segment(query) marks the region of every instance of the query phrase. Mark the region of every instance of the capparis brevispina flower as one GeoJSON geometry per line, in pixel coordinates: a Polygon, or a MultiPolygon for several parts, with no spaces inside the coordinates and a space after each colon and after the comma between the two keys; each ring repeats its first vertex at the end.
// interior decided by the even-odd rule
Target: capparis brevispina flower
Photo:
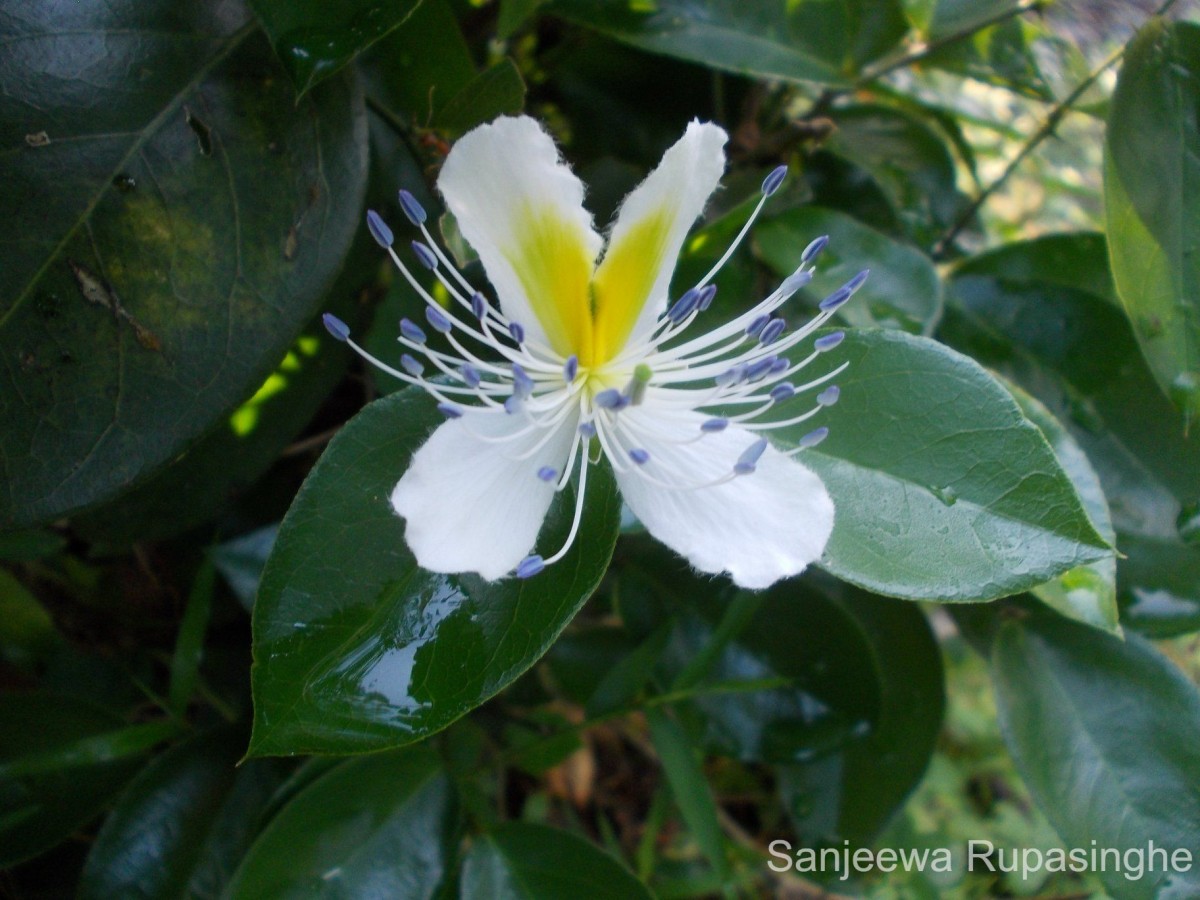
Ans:
{"type": "Polygon", "coordinates": [[[833,527],[834,506],[821,480],[794,457],[828,434],[820,427],[789,446],[775,442],[777,435],[837,401],[839,389],[829,383],[845,366],[799,385],[795,379],[810,360],[841,343],[841,331],[816,338],[807,357],[793,363],[785,352],[808,339],[865,280],[865,271],[828,297],[808,325],[789,333],[777,310],[812,277],[811,263],[826,242],[819,237],[803,253],[796,271],[753,309],[689,338],[687,332],[703,323],[716,291],[712,279],[744,237],[764,203],[784,178],[783,166],[765,178],[761,201],[731,246],[707,275],[669,303],[669,283],[684,239],[723,175],[727,134],[714,124],[693,122],[652,173],[625,199],[606,242],[583,206],[584,186],[562,161],[550,136],[530,117],[505,117],[472,130],[453,145],[436,183],[463,236],[477,252],[499,302],[493,304],[458,272],[427,229],[425,212],[409,192],[400,192],[401,206],[423,238],[411,244],[417,263],[432,271],[454,302],[444,309],[420,284],[394,250],[392,232],[374,211],[368,213],[369,229],[425,304],[426,327],[444,335],[453,353],[428,347],[425,328],[405,318],[400,324],[398,368],[385,364],[354,344],[344,323],[326,315],[327,328],[384,371],[429,393],[447,418],[416,453],[390,496],[418,564],[431,571],[528,578],[562,558],[575,540],[584,511],[589,467],[608,459],[626,504],[651,533],[704,573],[726,572],[741,586],[758,589],[801,571],[821,554],[833,527]],[[544,557],[532,551],[553,498],[575,479],[574,520],[563,546],[544,557]]]}

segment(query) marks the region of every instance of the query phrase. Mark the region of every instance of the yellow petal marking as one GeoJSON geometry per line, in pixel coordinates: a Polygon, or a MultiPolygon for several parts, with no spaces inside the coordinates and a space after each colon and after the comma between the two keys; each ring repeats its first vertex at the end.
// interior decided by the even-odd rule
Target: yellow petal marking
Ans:
{"type": "Polygon", "coordinates": [[[580,353],[580,365],[601,365],[618,354],[625,344],[646,303],[659,271],[673,219],[669,210],[660,210],[647,216],[629,228],[619,242],[609,247],[592,281],[593,342],[588,363],[580,353]]]}
{"type": "Polygon", "coordinates": [[[591,348],[593,328],[589,290],[594,264],[583,232],[577,224],[563,219],[553,207],[537,207],[531,204],[514,220],[514,243],[505,252],[505,256],[520,280],[532,308],[555,351],[565,357],[574,353],[579,356],[581,364],[586,365],[584,348],[591,348]]]}

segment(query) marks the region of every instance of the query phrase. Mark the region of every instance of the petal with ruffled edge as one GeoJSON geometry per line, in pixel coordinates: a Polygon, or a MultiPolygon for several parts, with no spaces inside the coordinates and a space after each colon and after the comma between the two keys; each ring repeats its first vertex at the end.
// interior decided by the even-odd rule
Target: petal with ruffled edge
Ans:
{"type": "Polygon", "coordinates": [[[616,355],[628,342],[648,334],[666,307],[671,277],[685,237],[717,186],[725,167],[726,133],[717,125],[693,121],[679,140],[664,155],[657,168],[623,201],[603,259],[596,272],[593,287],[595,310],[595,358],[600,363],[616,355]]]}
{"type": "MultiPolygon", "coordinates": [[[[624,500],[651,534],[705,573],[727,572],[741,588],[764,589],[780,579],[800,573],[821,555],[833,528],[834,506],[819,476],[769,445],[758,461],[756,471],[718,485],[689,490],[671,489],[655,484],[633,469],[616,474],[624,500]]],[[[705,417],[692,411],[650,410],[648,404],[619,413],[632,418],[650,458],[644,472],[663,481],[699,483],[714,480],[730,472],[738,457],[757,440],[757,435],[735,426],[688,443],[677,443],[696,436],[705,417]],[[658,434],[662,439],[648,439],[647,434],[658,434]]]]}
{"type": "Polygon", "coordinates": [[[390,497],[394,510],[406,520],[405,538],[419,565],[426,570],[445,573],[476,572],[490,581],[510,573],[531,550],[555,494],[554,485],[536,476],[542,465],[561,470],[575,435],[576,417],[569,416],[555,428],[553,436],[536,454],[520,459],[547,435],[542,429],[499,443],[494,440],[512,435],[529,424],[526,416],[468,412],[463,418],[450,420],[439,426],[417,453],[390,497]]]}
{"type": "Polygon", "coordinates": [[[530,338],[547,344],[565,357],[591,344],[590,280],[603,242],[583,205],[584,185],[561,160],[553,139],[530,117],[501,117],[468,133],[456,142],[444,163],[437,184],[463,235],[479,256],[506,316],[522,325],[530,338]]]}

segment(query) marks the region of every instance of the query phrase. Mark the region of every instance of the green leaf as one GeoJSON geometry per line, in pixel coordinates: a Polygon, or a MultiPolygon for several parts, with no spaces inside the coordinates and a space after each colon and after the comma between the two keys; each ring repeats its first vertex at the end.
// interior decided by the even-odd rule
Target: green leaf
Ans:
{"type": "Polygon", "coordinates": [[[237,4],[188,5],[158,0],[128,10],[94,2],[74,7],[68,28],[54,7],[9,1],[0,7],[22,11],[3,15],[5,52],[0,68],[0,135],[7,186],[0,197],[0,243],[21,247],[0,271],[0,355],[11,361],[0,384],[0,456],[8,489],[0,500],[0,528],[47,521],[113,497],[173,459],[264,382],[334,277],[356,228],[366,173],[365,115],[355,82],[340,77],[299,103],[237,4]],[[127,90],[131,73],[138,73],[138,90],[127,90]]]}
{"type": "MultiPolygon", "coordinates": [[[[119,498],[73,520],[75,529],[88,539],[114,544],[171,537],[211,520],[229,508],[257,482],[309,422],[346,371],[353,352],[329,335],[318,317],[308,323],[255,393],[170,465],[119,498]]],[[[365,322],[362,298],[376,280],[378,247],[363,228],[358,234],[335,283],[323,300],[322,307],[354,326],[365,322]]]]}
{"type": "Polygon", "coordinates": [[[1021,0],[905,0],[911,18],[927,32],[927,39],[941,39],[954,35],[969,33],[1011,10],[1015,10],[1021,4],[1021,0]]]}
{"type": "Polygon", "coordinates": [[[1186,438],[1178,416],[1157,388],[1141,356],[1125,316],[1115,303],[1099,236],[1063,235],[1018,244],[966,261],[949,281],[948,304],[940,336],[1036,395],[1068,429],[1096,471],[1110,507],[1119,550],[1129,558],[1117,561],[1118,598],[1126,625],[1161,636],[1193,628],[1200,600],[1200,549],[1189,542],[1188,513],[1200,492],[1196,437],[1186,438]]]}
{"type": "Polygon", "coordinates": [[[897,44],[908,29],[898,0],[836,0],[832,2],[769,2],[748,4],[732,0],[660,0],[623,4],[594,0],[556,0],[541,7],[544,11],[593,28],[636,47],[743,75],[846,86],[864,62],[877,58],[897,44]]]}
{"type": "MultiPolygon", "coordinates": [[[[303,95],[319,82],[329,77],[348,63],[359,53],[404,23],[420,4],[421,0],[397,0],[384,4],[369,0],[339,0],[335,4],[316,0],[248,0],[299,94],[303,95]]],[[[437,48],[429,48],[429,52],[436,53],[437,48]]]]}
{"type": "Polygon", "coordinates": [[[61,640],[51,617],[25,586],[6,570],[0,568],[0,658],[26,671],[34,670],[38,661],[44,659],[60,646],[61,640]]]}
{"type": "Polygon", "coordinates": [[[650,900],[651,895],[647,888],[615,859],[585,840],[569,832],[536,824],[513,822],[501,825],[474,840],[464,858],[459,896],[465,900],[484,898],[491,900],[579,900],[582,896],[592,900],[650,900]]]}
{"type": "Polygon", "coordinates": [[[530,18],[546,0],[500,0],[500,9],[496,29],[498,38],[508,39],[530,18]]]}
{"type": "Polygon", "coordinates": [[[55,555],[66,547],[67,541],[61,534],[48,530],[27,530],[8,532],[0,534],[0,560],[10,560],[19,561],[40,559],[55,555]]]}
{"type": "Polygon", "coordinates": [[[526,88],[517,66],[511,59],[505,58],[479,74],[441,108],[435,121],[436,126],[446,130],[452,135],[459,135],[500,115],[513,115],[521,112],[524,106],[526,88]]]}
{"type": "Polygon", "coordinates": [[[1153,20],[1130,42],[1111,105],[1105,150],[1105,203],[1112,267],[1118,290],[1142,350],[1159,385],[1191,423],[1200,416],[1200,123],[1195,114],[1200,102],[1200,24],[1153,20]]]}
{"type": "Polygon", "coordinates": [[[172,661],[168,695],[169,709],[179,718],[184,716],[199,679],[199,669],[203,656],[205,634],[210,620],[215,581],[215,567],[207,556],[202,561],[193,581],[177,637],[172,661]]]}
{"type": "Polygon", "coordinates": [[[646,710],[645,714],[652,742],[685,824],[722,882],[729,877],[729,867],[715,801],[693,744],[682,727],[661,708],[653,707],[646,710]]]}
{"type": "Polygon", "coordinates": [[[239,769],[235,767],[245,739],[241,730],[220,730],[197,737],[157,757],[125,790],[95,839],[81,877],[78,896],[83,900],[114,897],[171,898],[186,896],[218,896],[257,832],[265,807],[282,776],[275,761],[254,761],[239,769]]]}
{"type": "Polygon", "coordinates": [[[225,895],[232,898],[301,898],[315,896],[433,898],[452,860],[458,835],[453,787],[435,754],[427,747],[415,747],[399,753],[377,754],[341,763],[300,792],[272,820],[252,846],[231,881],[225,895]]]}
{"type": "Polygon", "coordinates": [[[0,866],[8,866],[48,849],[93,818],[137,771],[141,755],[166,735],[160,725],[123,727],[123,720],[98,707],[69,697],[44,693],[0,693],[0,866]]]}
{"type": "MultiPolygon", "coordinates": [[[[1039,806],[1068,846],[1146,850],[1150,843],[1167,850],[1195,847],[1195,835],[1200,832],[1200,740],[1200,698],[1195,687],[1172,665],[1135,634],[1122,641],[1061,618],[1039,615],[1003,624],[993,649],[992,666],[1001,726],[1016,765],[1039,806]]],[[[1194,870],[1177,874],[1165,873],[1161,864],[1135,881],[1110,868],[1095,873],[1113,895],[1125,898],[1192,897],[1200,893],[1200,875],[1194,870]]]]}
{"type": "MultiPolygon", "coordinates": [[[[1051,581],[1033,588],[1031,592],[1040,600],[1062,614],[1097,628],[1120,634],[1116,596],[1116,558],[1108,558],[1069,570],[1051,581]]],[[[1090,518],[1105,541],[1115,544],[1116,538],[1103,489],[1095,472],[1083,451],[1064,426],[1040,402],[1015,385],[1008,383],[1008,387],[1026,417],[1039,427],[1054,451],[1062,468],[1071,479],[1090,518]]]]}
{"type": "Polygon", "coordinates": [[[842,345],[805,371],[808,378],[846,362],[850,366],[838,379],[842,399],[817,419],[783,431],[783,438],[794,440],[818,422],[831,430],[827,441],[800,456],[824,481],[837,507],[834,530],[820,565],[839,577],[878,593],[910,599],[978,601],[1023,591],[1077,566],[1110,556],[1112,551],[1090,521],[1075,490],[1038,428],[1024,417],[1009,393],[975,362],[934,341],[894,331],[851,331],[842,345]]]}
{"type": "MultiPolygon", "coordinates": [[[[447,576],[420,571],[404,541],[404,521],[393,513],[388,498],[416,449],[441,419],[430,400],[415,391],[404,391],[374,402],[342,429],[310,474],[282,524],[254,608],[254,671],[255,725],[250,755],[309,752],[359,752],[406,744],[433,733],[486,700],[530,667],[545,651],[597,585],[607,566],[618,528],[619,504],[610,472],[603,466],[593,468],[588,485],[588,509],[569,555],[533,579],[486,582],[475,576],[447,576]]],[[[574,499],[569,489],[553,505],[538,546],[544,549],[561,547],[571,522],[574,499]]]]}
{"type": "Polygon", "coordinates": [[[277,537],[278,525],[271,525],[218,545],[210,551],[210,558],[237,598],[248,611],[253,608],[254,601],[265,565],[277,537]]]}
{"type": "MultiPolygon", "coordinates": [[[[833,117],[837,127],[825,146],[827,150],[864,170],[882,191],[911,239],[920,246],[932,246],[936,240],[955,220],[966,201],[956,188],[957,176],[953,156],[940,135],[921,119],[895,108],[875,105],[858,105],[837,110],[833,117]]],[[[826,206],[839,205],[825,201],[826,206]]],[[[817,203],[823,202],[818,194],[817,203]]]]}
{"type": "Polygon", "coordinates": [[[899,243],[846,215],[835,211],[809,206],[789,210],[758,225],[754,233],[754,243],[759,256],[782,278],[795,270],[804,248],[817,236],[828,235],[831,241],[820,257],[821,283],[839,283],[847,281],[864,268],[871,268],[871,275],[849,304],[840,309],[840,316],[852,327],[889,327],[922,334],[931,333],[941,315],[942,289],[939,277],[929,258],[907,245],[899,243]]]}
{"type": "MultiPolygon", "coordinates": [[[[942,724],[944,691],[940,648],[922,612],[913,605],[879,598],[848,586],[822,581],[819,585],[822,594],[856,625],[868,647],[854,663],[863,670],[869,653],[872,675],[879,683],[878,713],[868,730],[856,733],[835,749],[804,762],[777,767],[781,799],[802,840],[811,845],[840,846],[844,839],[861,846],[871,843],[920,782],[932,757],[942,724]]],[[[820,640],[820,631],[808,636],[820,640]]]]}
{"type": "Polygon", "coordinates": [[[664,624],[671,626],[671,635],[658,669],[677,713],[705,750],[750,762],[781,764],[810,760],[835,751],[872,726],[879,714],[881,687],[872,649],[857,622],[835,599],[809,582],[786,582],[764,593],[738,592],[725,580],[703,579],[689,572],[683,563],[655,545],[645,542],[619,581],[625,602],[647,608],[656,603],[664,624]]]}

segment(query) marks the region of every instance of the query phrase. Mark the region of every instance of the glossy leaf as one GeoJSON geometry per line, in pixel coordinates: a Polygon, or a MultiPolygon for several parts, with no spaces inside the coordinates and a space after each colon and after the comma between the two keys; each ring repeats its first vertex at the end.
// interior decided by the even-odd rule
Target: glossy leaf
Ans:
{"type": "MultiPolygon", "coordinates": [[[[1200,694],[1176,668],[1136,635],[1123,641],[1045,614],[1002,624],[993,649],[992,664],[1000,720],[1005,739],[1026,785],[1067,846],[1146,850],[1150,843],[1166,849],[1193,848],[1200,825],[1200,796],[1194,788],[1200,777],[1200,694]]],[[[1200,877],[1195,870],[1169,874],[1161,863],[1135,880],[1111,869],[1095,873],[1113,895],[1130,898],[1185,898],[1200,894],[1200,877]]]]}
{"type": "Polygon", "coordinates": [[[362,51],[405,22],[419,4],[421,0],[394,0],[384,3],[377,0],[340,0],[335,4],[319,0],[248,0],[299,93],[303,95],[316,84],[338,71],[362,51]]]}
{"type": "Polygon", "coordinates": [[[840,315],[852,327],[889,327],[922,334],[931,333],[941,315],[942,289],[939,277],[930,259],[910,246],[898,242],[842,213],[813,206],[805,206],[789,210],[758,225],[754,233],[755,246],[761,258],[781,277],[789,276],[796,268],[804,248],[817,236],[828,235],[831,241],[820,257],[820,280],[822,284],[847,282],[862,269],[871,268],[871,275],[855,296],[855,301],[841,308],[840,315]]]}
{"type": "Polygon", "coordinates": [[[260,385],[290,344],[336,273],[356,227],[366,172],[364,113],[360,94],[351,80],[340,77],[299,104],[237,4],[154,2],[127,8],[102,3],[6,4],[0,17],[8,50],[0,63],[0,110],[8,186],[0,200],[0,244],[14,248],[0,274],[0,355],[17,363],[6,367],[0,389],[0,452],[9,489],[0,500],[0,523],[6,526],[50,520],[114,496],[175,457],[260,385]],[[131,73],[142,73],[136,90],[127,89],[131,73]]]}
{"type": "Polygon", "coordinates": [[[744,75],[845,86],[862,63],[876,58],[897,44],[908,29],[898,0],[878,2],[847,0],[825,3],[741,3],[736,0],[665,0],[645,6],[606,3],[602,0],[555,0],[542,8],[548,12],[596,29],[636,47],[744,75]]]}
{"type": "Polygon", "coordinates": [[[1096,471],[1109,504],[1120,550],[1129,558],[1117,561],[1118,598],[1127,624],[1160,636],[1190,629],[1200,605],[1200,579],[1188,575],[1200,571],[1200,549],[1186,541],[1188,513],[1200,492],[1196,437],[1185,437],[1179,415],[1157,388],[1139,352],[1127,320],[1113,300],[1101,244],[1096,236],[1056,236],[1019,244],[969,260],[956,270],[949,284],[949,301],[941,337],[1034,393],[1068,429],[1096,471]]]}
{"type": "Polygon", "coordinates": [[[536,824],[513,822],[501,825],[474,840],[463,861],[459,896],[465,900],[484,898],[491,900],[578,900],[582,896],[594,900],[649,900],[652,896],[646,887],[616,860],[584,839],[565,831],[536,824]]]}
{"type": "Polygon", "coordinates": [[[115,897],[170,898],[185,896],[219,896],[229,876],[255,836],[268,800],[281,778],[277,762],[257,760],[239,769],[235,767],[245,739],[240,731],[222,730],[202,735],[161,755],[142,771],[122,795],[93,843],[80,883],[80,899],[115,897]]]}
{"type": "MultiPolygon", "coordinates": [[[[956,218],[966,201],[956,188],[956,169],[952,155],[942,138],[926,122],[896,108],[872,105],[856,105],[837,110],[834,119],[837,128],[825,146],[828,151],[854,164],[870,176],[886,198],[909,237],[920,246],[930,246],[956,218]]],[[[841,208],[841,204],[824,201],[818,193],[818,203],[841,208]]]]}
{"type": "MultiPolygon", "coordinates": [[[[822,477],[837,507],[834,530],[820,565],[838,577],[879,593],[913,599],[975,602],[1025,590],[1074,567],[1109,556],[1113,552],[1091,524],[1075,490],[1039,430],[1023,416],[1008,392],[975,362],[935,342],[895,331],[850,331],[842,344],[804,371],[812,378],[846,361],[850,367],[837,379],[842,399],[817,418],[781,431],[786,439],[797,440],[816,424],[830,428],[829,438],[800,458],[822,477]]],[[[797,413],[810,404],[799,399],[791,404],[797,413]]]]}
{"type": "Polygon", "coordinates": [[[1193,424],[1200,415],[1200,193],[1200,123],[1195,112],[1200,104],[1200,24],[1154,20],[1130,43],[1113,99],[1108,123],[1105,165],[1105,204],[1113,274],[1142,351],[1162,389],[1193,424]]]}
{"type": "MultiPolygon", "coordinates": [[[[74,527],[86,538],[113,544],[171,537],[218,517],[244,496],[312,419],[339,380],[343,377],[352,355],[347,346],[330,338],[318,317],[308,323],[253,395],[228,415],[180,457],[129,492],[73,520],[74,527]]],[[[322,300],[322,306],[355,326],[366,321],[362,300],[379,271],[371,266],[378,249],[365,230],[361,229],[334,285],[322,300]]]]}
{"type": "Polygon", "coordinates": [[[48,849],[94,817],[138,770],[141,756],[166,735],[161,729],[148,733],[143,726],[124,727],[122,720],[99,707],[68,697],[43,693],[0,693],[0,865],[9,865],[48,849]]]}
{"type": "Polygon", "coordinates": [[[927,33],[927,39],[941,39],[952,35],[967,34],[1019,6],[1021,0],[906,0],[905,4],[910,16],[927,33]]]}
{"type": "MultiPolygon", "coordinates": [[[[1120,634],[1116,596],[1116,558],[1107,558],[1069,571],[1031,590],[1036,597],[1062,614],[1092,626],[1120,634]]],[[[1091,520],[1105,541],[1115,544],[1116,538],[1103,489],[1095,472],[1083,451],[1064,426],[1039,401],[1009,382],[1008,387],[1027,418],[1039,427],[1053,449],[1065,473],[1070,477],[1091,520]]]]}
{"type": "Polygon", "coordinates": [[[879,598],[856,589],[824,580],[817,586],[828,602],[835,604],[857,627],[867,647],[854,662],[859,669],[866,669],[868,658],[879,686],[879,710],[869,729],[854,734],[832,752],[826,752],[809,761],[781,766],[777,769],[781,799],[801,838],[809,845],[840,846],[844,839],[859,845],[871,843],[919,783],[932,757],[942,724],[944,691],[940,648],[922,612],[913,605],[879,598]]]}
{"type": "Polygon", "coordinates": [[[274,817],[250,849],[225,892],[231,898],[302,898],[315,896],[433,898],[451,862],[457,839],[457,819],[452,785],[435,754],[426,746],[395,753],[371,755],[341,763],[300,792],[274,817]]]}
{"type": "MultiPolygon", "coordinates": [[[[406,744],[433,733],[483,702],[531,666],[545,651],[596,586],[605,571],[617,531],[619,506],[612,477],[604,466],[593,469],[588,485],[588,512],[569,555],[534,579],[486,582],[476,576],[441,576],[419,570],[404,541],[404,522],[392,512],[388,498],[412,454],[441,419],[425,396],[406,390],[373,403],[341,430],[310,474],[282,524],[254,608],[254,727],[251,755],[309,752],[358,752],[406,744]]],[[[561,546],[570,524],[574,501],[569,489],[555,502],[538,544],[542,549],[561,546]]]]}

